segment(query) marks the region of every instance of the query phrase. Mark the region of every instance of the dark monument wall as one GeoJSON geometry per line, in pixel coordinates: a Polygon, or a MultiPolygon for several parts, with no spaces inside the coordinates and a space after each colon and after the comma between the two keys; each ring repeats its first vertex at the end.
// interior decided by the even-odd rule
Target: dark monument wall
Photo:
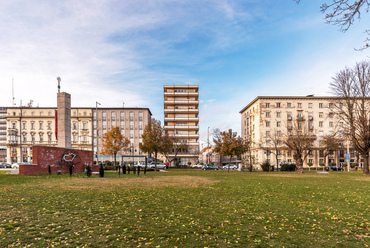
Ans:
{"type": "MultiPolygon", "coordinates": [[[[33,146],[33,164],[29,165],[19,165],[19,175],[25,175],[48,174],[48,166],[50,165],[52,174],[56,174],[58,170],[62,173],[69,173],[69,168],[65,165],[59,166],[59,163],[62,159],[64,153],[69,150],[78,155],[75,159],[76,162],[81,161],[75,165],[73,171],[81,173],[85,171],[85,165],[92,165],[92,171],[95,172],[99,171],[99,167],[93,165],[93,151],[80,150],[54,147],[42,146],[33,146]]],[[[70,159],[70,157],[67,158],[70,159]]]]}

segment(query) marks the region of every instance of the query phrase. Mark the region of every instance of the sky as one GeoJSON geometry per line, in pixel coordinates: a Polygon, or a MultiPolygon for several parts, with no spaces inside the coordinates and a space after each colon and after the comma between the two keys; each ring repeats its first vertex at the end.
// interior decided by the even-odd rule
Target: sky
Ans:
{"type": "Polygon", "coordinates": [[[200,143],[207,142],[207,130],[220,129],[237,131],[240,135],[241,119],[239,111],[258,96],[305,96],[311,94],[318,96],[331,96],[329,85],[334,75],[346,67],[351,67],[357,62],[370,59],[370,49],[360,52],[354,49],[362,46],[366,36],[363,32],[370,27],[365,24],[370,23],[370,15],[365,13],[346,33],[338,31],[339,27],[326,24],[319,7],[325,0],[301,0],[300,5],[291,0],[193,0],[142,0],[62,0],[1,0],[0,8],[0,106],[12,106],[13,87],[16,106],[25,105],[33,99],[33,106],[46,107],[57,107],[57,76],[61,77],[61,90],[71,94],[72,107],[95,107],[96,100],[104,107],[149,107],[154,117],[163,123],[163,85],[199,85],[200,115],[200,143]]]}

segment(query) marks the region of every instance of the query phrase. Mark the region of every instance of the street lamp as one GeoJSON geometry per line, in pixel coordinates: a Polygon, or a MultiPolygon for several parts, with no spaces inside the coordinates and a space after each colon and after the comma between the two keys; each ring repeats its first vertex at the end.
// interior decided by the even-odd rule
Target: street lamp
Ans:
{"type": "Polygon", "coordinates": [[[96,123],[97,138],[96,141],[96,160],[98,165],[98,154],[99,150],[98,146],[99,140],[99,132],[98,117],[98,113],[97,111],[98,105],[102,105],[100,103],[96,101],[96,110],[95,115],[96,121],[95,119],[96,123]]]}

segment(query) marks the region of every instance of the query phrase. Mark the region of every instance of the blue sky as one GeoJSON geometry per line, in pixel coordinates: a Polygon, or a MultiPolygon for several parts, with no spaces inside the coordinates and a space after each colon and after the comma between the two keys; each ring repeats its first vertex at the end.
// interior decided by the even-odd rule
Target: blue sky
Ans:
{"type": "Polygon", "coordinates": [[[34,100],[34,106],[47,107],[56,106],[57,76],[62,78],[62,90],[72,94],[72,106],[91,107],[98,101],[105,107],[121,107],[125,102],[125,107],[149,107],[155,119],[163,120],[163,84],[195,84],[200,86],[200,142],[206,141],[208,127],[226,130],[230,128],[240,133],[240,110],[257,96],[286,95],[330,95],[329,84],[335,73],[362,60],[369,59],[370,49],[358,53],[354,48],[361,47],[366,37],[363,32],[370,21],[369,15],[365,15],[346,33],[339,32],[338,27],[325,24],[319,7],[324,1],[304,0],[298,5],[292,0],[195,1],[189,0],[136,1],[49,0],[32,1],[2,0],[0,4],[0,77],[1,87],[0,106],[12,105],[12,79],[14,79],[15,101],[17,105],[34,100]]]}

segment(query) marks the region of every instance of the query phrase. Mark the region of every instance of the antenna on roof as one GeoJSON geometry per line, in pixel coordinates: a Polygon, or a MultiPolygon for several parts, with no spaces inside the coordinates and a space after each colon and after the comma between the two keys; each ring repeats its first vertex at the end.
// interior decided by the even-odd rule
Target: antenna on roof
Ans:
{"type": "Polygon", "coordinates": [[[17,105],[15,104],[14,89],[14,80],[12,77],[12,106],[13,106],[17,105]]]}

